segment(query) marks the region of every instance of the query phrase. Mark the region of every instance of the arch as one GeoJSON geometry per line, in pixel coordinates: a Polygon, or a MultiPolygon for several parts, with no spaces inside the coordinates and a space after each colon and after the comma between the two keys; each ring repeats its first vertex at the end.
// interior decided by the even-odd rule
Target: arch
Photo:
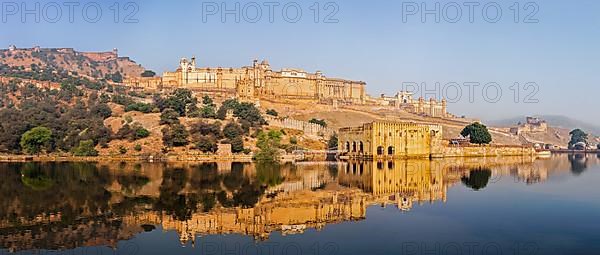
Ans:
{"type": "Polygon", "coordinates": [[[393,170],[395,165],[393,161],[388,161],[387,164],[387,166],[389,170],[393,170]]]}
{"type": "Polygon", "coordinates": [[[387,154],[390,155],[394,155],[395,151],[395,148],[393,146],[389,146],[387,150],[387,154]]]}
{"type": "Polygon", "coordinates": [[[352,152],[356,152],[357,150],[357,144],[358,143],[354,142],[352,144],[352,152]]]}
{"type": "Polygon", "coordinates": [[[362,153],[364,152],[364,145],[362,141],[360,141],[359,144],[359,152],[362,153]]]}
{"type": "Polygon", "coordinates": [[[346,142],[345,149],[346,152],[350,152],[350,143],[348,142],[346,142]]]}
{"type": "Polygon", "coordinates": [[[378,146],[377,149],[377,155],[382,155],[384,154],[384,150],[383,146],[378,146]]]}

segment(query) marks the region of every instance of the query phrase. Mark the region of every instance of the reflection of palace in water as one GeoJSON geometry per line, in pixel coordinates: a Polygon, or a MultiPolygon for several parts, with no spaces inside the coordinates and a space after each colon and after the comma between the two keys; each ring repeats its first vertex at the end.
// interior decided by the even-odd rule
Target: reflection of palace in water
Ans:
{"type": "Polygon", "coordinates": [[[56,171],[33,165],[3,165],[0,174],[7,182],[0,190],[3,200],[0,205],[0,247],[12,250],[45,249],[70,249],[76,247],[106,245],[114,247],[118,240],[130,239],[140,232],[151,230],[157,225],[165,231],[177,231],[183,246],[199,236],[223,234],[249,235],[259,240],[267,239],[272,232],[280,232],[284,235],[302,233],[309,228],[319,230],[330,224],[366,219],[367,208],[371,206],[393,206],[402,211],[407,211],[417,204],[447,202],[447,189],[461,182],[468,186],[469,179],[474,179],[473,170],[489,172],[490,179],[500,176],[510,176],[529,184],[544,181],[555,172],[570,170],[575,174],[589,164],[598,164],[598,157],[589,158],[573,157],[568,160],[535,160],[528,158],[502,158],[474,159],[464,158],[436,160],[380,161],[357,161],[326,163],[301,163],[276,167],[232,163],[168,165],[157,163],[98,165],[53,166],[56,171]],[[41,204],[36,209],[32,204],[41,204]]]}

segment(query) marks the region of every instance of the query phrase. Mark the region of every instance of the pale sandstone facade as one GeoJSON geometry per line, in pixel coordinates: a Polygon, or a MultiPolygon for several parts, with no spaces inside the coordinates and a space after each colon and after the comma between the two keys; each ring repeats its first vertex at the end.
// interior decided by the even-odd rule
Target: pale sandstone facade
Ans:
{"type": "Polygon", "coordinates": [[[267,60],[259,63],[256,59],[252,65],[239,68],[212,68],[208,67],[202,68],[197,67],[195,57],[188,61],[185,57],[180,62],[179,67],[176,71],[164,73],[162,77],[126,79],[124,83],[129,86],[147,89],[168,89],[185,88],[195,90],[232,93],[241,98],[255,99],[260,98],[287,99],[307,99],[334,102],[338,101],[346,103],[363,104],[366,98],[365,89],[366,83],[361,81],[355,81],[325,77],[320,71],[309,73],[299,69],[283,69],[279,71],[272,70],[267,60]]]}
{"type": "Polygon", "coordinates": [[[548,127],[546,121],[536,117],[526,117],[526,122],[524,123],[520,123],[515,127],[510,128],[510,132],[516,135],[519,135],[523,133],[544,133],[548,131],[548,127]]]}
{"type": "Polygon", "coordinates": [[[375,104],[385,106],[391,106],[398,109],[402,109],[408,112],[433,117],[452,117],[447,111],[447,102],[444,98],[440,101],[433,98],[427,100],[422,97],[415,99],[413,93],[406,91],[400,91],[394,97],[387,96],[383,94],[378,98],[369,98],[368,100],[375,104]]]}
{"type": "Polygon", "coordinates": [[[430,158],[453,157],[486,157],[509,156],[535,156],[536,152],[532,146],[483,145],[448,146],[448,141],[442,139],[442,126],[435,124],[421,124],[409,122],[396,122],[376,121],[356,127],[340,128],[338,134],[338,154],[341,156],[346,156],[351,159],[365,159],[430,158]]]}
{"type": "Polygon", "coordinates": [[[343,128],[339,130],[338,147],[342,154],[346,154],[352,158],[418,158],[441,157],[443,147],[442,132],[442,126],[433,124],[421,124],[405,122],[396,122],[376,121],[357,127],[343,128]]]}
{"type": "Polygon", "coordinates": [[[267,122],[268,122],[270,126],[290,129],[299,130],[303,131],[306,135],[318,136],[329,137],[335,133],[335,129],[324,127],[323,126],[305,121],[297,120],[289,118],[283,117],[277,117],[266,115],[264,117],[267,122]]]}

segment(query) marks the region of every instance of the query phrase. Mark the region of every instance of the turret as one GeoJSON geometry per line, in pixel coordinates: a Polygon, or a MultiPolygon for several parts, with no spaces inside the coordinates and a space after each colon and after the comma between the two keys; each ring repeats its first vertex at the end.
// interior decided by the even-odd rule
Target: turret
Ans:
{"type": "Polygon", "coordinates": [[[268,60],[267,61],[266,59],[262,61],[260,65],[261,69],[264,70],[270,70],[271,68],[269,63],[268,60]]]}
{"type": "Polygon", "coordinates": [[[429,103],[429,115],[433,117],[437,116],[436,115],[436,105],[437,105],[435,100],[434,98],[430,98],[429,103]]]}
{"type": "Polygon", "coordinates": [[[423,97],[419,97],[418,102],[418,113],[424,113],[424,99],[423,97]]]}
{"type": "Polygon", "coordinates": [[[322,78],[323,76],[323,75],[322,71],[316,71],[316,73],[315,73],[317,78],[322,78]]]}
{"type": "Polygon", "coordinates": [[[442,117],[446,117],[447,115],[447,102],[445,98],[443,98],[442,101],[442,117]]]}

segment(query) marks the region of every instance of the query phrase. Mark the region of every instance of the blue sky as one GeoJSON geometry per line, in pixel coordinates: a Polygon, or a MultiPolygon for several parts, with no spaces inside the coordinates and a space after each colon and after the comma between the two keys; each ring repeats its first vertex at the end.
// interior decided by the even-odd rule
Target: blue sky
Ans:
{"type": "Polygon", "coordinates": [[[562,114],[600,125],[600,120],[596,111],[600,89],[600,1],[476,1],[480,5],[474,6],[473,23],[469,21],[469,7],[464,4],[472,1],[457,1],[463,15],[454,24],[456,6],[449,1],[280,1],[274,7],[273,22],[269,22],[269,1],[211,1],[133,1],[138,9],[128,24],[123,22],[134,9],[122,1],[81,1],[79,6],[74,6],[73,23],[69,22],[69,7],[58,1],[63,15],[56,19],[55,8],[40,0],[40,22],[31,14],[25,15],[25,22],[21,21],[22,3],[34,10],[36,1],[11,1],[20,7],[16,13],[4,2],[0,31],[0,45],[56,47],[72,47],[84,51],[102,51],[118,48],[121,56],[129,56],[149,69],[159,72],[176,69],[179,58],[195,55],[200,66],[236,67],[249,64],[254,59],[268,59],[274,68],[296,67],[311,71],[321,70],[328,76],[366,81],[370,95],[392,94],[409,84],[426,84],[427,89],[434,89],[437,82],[441,89],[434,96],[455,98],[449,107],[452,113],[485,119],[496,119],[529,114],[562,114]],[[422,2],[430,11],[439,2],[440,23],[435,22],[435,14],[427,14],[425,22],[421,21],[422,2]],[[236,3],[240,3],[238,24],[233,13],[226,15],[225,23],[221,19],[222,8],[234,9],[236,3]],[[96,6],[103,11],[94,24],[83,19],[82,12],[88,3],[88,20],[94,20],[96,6]],[[468,82],[480,83],[473,90],[473,96],[469,96],[468,82]],[[514,21],[515,2],[519,3],[518,23],[514,21]],[[118,23],[114,19],[115,2],[119,3],[118,23]],[[496,7],[503,12],[493,24],[496,7]],[[419,8],[414,15],[408,15],[415,3],[419,8]],[[263,16],[256,18],[256,6],[260,7],[263,16]],[[208,15],[214,6],[219,6],[214,15],[208,15]],[[296,17],[296,8],[302,9],[302,16],[296,17]],[[488,15],[483,15],[483,6],[488,6],[488,15]],[[457,97],[457,86],[461,88],[462,97],[457,97]],[[289,7],[284,18],[283,6],[289,7]],[[524,24],[525,19],[538,22],[524,24]],[[499,87],[503,95],[496,96],[499,87]],[[318,2],[319,14],[314,13],[318,2]],[[515,101],[515,90],[520,92],[515,101]],[[537,85],[525,87],[528,82],[537,85]]]}

